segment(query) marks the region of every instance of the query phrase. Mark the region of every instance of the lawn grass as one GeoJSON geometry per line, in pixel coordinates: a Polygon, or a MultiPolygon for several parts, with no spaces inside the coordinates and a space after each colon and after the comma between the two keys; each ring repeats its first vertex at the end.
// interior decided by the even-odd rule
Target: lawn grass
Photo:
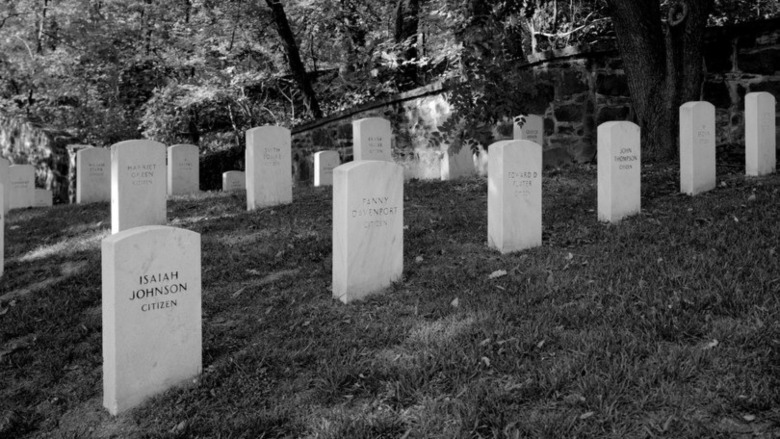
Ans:
{"type": "Polygon", "coordinates": [[[780,177],[745,178],[736,167],[720,166],[716,190],[696,197],[678,195],[676,169],[656,164],[643,169],[643,213],[612,226],[596,222],[596,167],[584,166],[544,173],[543,247],[503,256],[486,248],[486,183],[478,178],[449,182],[408,182],[405,187],[404,276],[383,295],[346,306],[331,298],[331,189],[296,187],[293,204],[247,213],[241,195],[214,193],[169,200],[169,223],[202,233],[203,283],[203,375],[188,386],[170,390],[128,413],[112,418],[102,407],[100,240],[109,234],[109,204],[59,206],[10,212],[6,224],[6,269],[0,287],[0,438],[307,438],[648,437],[689,438],[780,437],[780,177]]]}

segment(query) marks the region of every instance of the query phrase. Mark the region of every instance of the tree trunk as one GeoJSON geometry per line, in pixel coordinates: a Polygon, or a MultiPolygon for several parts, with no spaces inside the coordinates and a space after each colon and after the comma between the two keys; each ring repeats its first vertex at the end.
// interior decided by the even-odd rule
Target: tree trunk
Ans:
{"type": "Polygon", "coordinates": [[[279,35],[286,50],[291,71],[304,96],[304,103],[311,114],[316,119],[324,117],[304,65],[301,60],[297,44],[280,0],[266,0],[267,5],[271,8],[275,24],[279,35]]]}
{"type": "Polygon", "coordinates": [[[659,1],[607,0],[615,28],[619,48],[622,58],[634,109],[642,132],[643,156],[649,159],[671,159],[678,155],[677,140],[679,123],[678,116],[679,106],[688,101],[700,100],[703,75],[703,37],[707,19],[713,0],[678,0],[670,6],[669,20],[662,22],[659,1]]]}
{"type": "Polygon", "coordinates": [[[396,11],[395,34],[395,44],[403,46],[403,51],[401,59],[405,64],[400,68],[401,78],[401,83],[406,83],[407,88],[412,88],[418,85],[418,70],[417,65],[413,63],[418,60],[418,51],[416,47],[419,30],[420,0],[397,0],[396,11]]]}

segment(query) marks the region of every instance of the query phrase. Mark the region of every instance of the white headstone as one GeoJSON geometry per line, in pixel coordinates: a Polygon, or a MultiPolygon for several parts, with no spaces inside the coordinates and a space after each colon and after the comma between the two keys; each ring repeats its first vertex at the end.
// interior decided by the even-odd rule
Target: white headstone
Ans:
{"type": "Polygon", "coordinates": [[[462,144],[458,152],[456,153],[449,149],[443,151],[442,161],[441,159],[440,177],[442,181],[447,181],[466,176],[474,175],[476,171],[473,161],[473,154],[468,144],[462,144]]]}
{"type": "Polygon", "coordinates": [[[393,161],[391,151],[392,128],[389,120],[373,117],[375,118],[366,118],[353,121],[353,157],[355,161],[366,160],[374,160],[393,161]]]}
{"type": "Polygon", "coordinates": [[[526,140],[496,142],[489,146],[488,167],[488,246],[505,253],[541,246],[542,242],[542,146],[526,140]]]}
{"type": "Polygon", "coordinates": [[[34,207],[51,207],[53,204],[52,192],[49,190],[36,188],[34,194],[34,207]]]}
{"type": "Polygon", "coordinates": [[[168,195],[182,195],[195,194],[199,192],[199,150],[197,146],[185,144],[179,144],[168,147],[167,181],[168,195]]]}
{"type": "Polygon", "coordinates": [[[597,164],[598,180],[597,202],[598,206],[598,217],[600,221],[615,223],[626,217],[639,213],[641,209],[641,174],[640,127],[632,122],[620,121],[602,123],[598,128],[597,164]]]}
{"type": "Polygon", "coordinates": [[[332,186],[333,182],[333,169],[340,165],[340,157],[338,151],[322,151],[314,153],[314,186],[332,186]]]}
{"type": "Polygon", "coordinates": [[[9,167],[10,201],[10,209],[31,207],[34,205],[35,177],[35,168],[31,165],[12,165],[9,167]]]}
{"type": "Polygon", "coordinates": [[[746,154],[746,176],[756,176],[770,174],[776,172],[776,101],[774,96],[767,92],[756,92],[745,95],[745,132],[746,154]]]}
{"type": "Polygon", "coordinates": [[[113,233],[144,225],[162,225],[167,222],[166,199],[166,167],[165,163],[166,147],[162,143],[146,140],[131,140],[117,143],[111,147],[111,225],[113,233]]]}
{"type": "Polygon", "coordinates": [[[3,214],[7,214],[10,209],[10,175],[9,173],[10,161],[4,158],[0,157],[0,184],[2,184],[4,188],[3,199],[4,197],[4,202],[2,205],[3,214]]]}
{"type": "Polygon", "coordinates": [[[401,278],[403,267],[403,168],[391,162],[383,161],[355,161],[334,168],[333,197],[333,257],[332,286],[333,296],[345,303],[361,299],[371,294],[379,292],[401,278]]]}
{"type": "Polygon", "coordinates": [[[103,405],[114,415],[141,404],[145,399],[199,375],[202,369],[201,286],[201,240],[199,234],[188,230],[164,226],[141,226],[112,235],[102,241],[102,291],[103,405]]]}
{"type": "Polygon", "coordinates": [[[76,153],[77,164],[76,179],[76,203],[86,203],[110,201],[111,197],[111,150],[107,148],[99,148],[92,147],[79,150],[76,153]]]}
{"type": "Polygon", "coordinates": [[[222,184],[223,191],[227,192],[238,191],[244,191],[246,188],[246,177],[243,171],[232,170],[234,171],[227,171],[223,173],[222,184]]]}
{"type": "Polygon", "coordinates": [[[516,140],[528,140],[543,146],[544,134],[544,119],[540,116],[531,114],[526,116],[525,117],[525,121],[521,128],[518,124],[514,124],[513,137],[516,140]]]}
{"type": "Polygon", "coordinates": [[[264,126],[251,129],[246,132],[246,175],[247,209],[252,210],[264,207],[292,203],[292,171],[291,148],[291,135],[289,130],[283,127],[273,126],[264,126]]]}
{"type": "Polygon", "coordinates": [[[716,152],[715,129],[715,108],[711,103],[704,101],[697,101],[684,103],[679,109],[680,123],[680,184],[681,192],[690,195],[694,195],[714,189],[716,185],[716,162],[715,158],[716,152]]]}

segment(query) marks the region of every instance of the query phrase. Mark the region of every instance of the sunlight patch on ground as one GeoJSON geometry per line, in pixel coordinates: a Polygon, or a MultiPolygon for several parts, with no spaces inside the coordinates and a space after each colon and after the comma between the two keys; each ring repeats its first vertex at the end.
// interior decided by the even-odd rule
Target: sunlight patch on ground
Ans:
{"type": "Polygon", "coordinates": [[[106,230],[99,230],[83,236],[68,238],[56,243],[40,246],[19,257],[19,261],[24,262],[30,262],[54,256],[64,256],[78,252],[99,249],[101,240],[110,235],[110,231],[106,230]]]}

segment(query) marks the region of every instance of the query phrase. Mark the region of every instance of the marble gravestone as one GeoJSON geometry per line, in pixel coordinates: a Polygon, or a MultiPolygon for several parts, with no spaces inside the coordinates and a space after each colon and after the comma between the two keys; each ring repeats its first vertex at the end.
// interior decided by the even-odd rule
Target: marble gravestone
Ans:
{"type": "Polygon", "coordinates": [[[4,214],[8,213],[10,209],[10,177],[9,173],[10,161],[4,158],[0,157],[0,182],[3,186],[3,197],[4,201],[2,204],[2,210],[4,214]]]}
{"type": "Polygon", "coordinates": [[[199,234],[185,229],[162,226],[141,226],[112,235],[102,240],[102,296],[103,404],[113,416],[136,406],[149,397],[198,376],[202,368],[201,286],[201,239],[199,234]]]}
{"type": "Polygon", "coordinates": [[[245,190],[246,179],[245,174],[243,171],[232,170],[234,171],[225,171],[222,176],[222,190],[226,192],[241,191],[245,190]]]}
{"type": "Polygon", "coordinates": [[[475,169],[473,155],[470,147],[466,144],[462,144],[460,149],[457,153],[449,149],[442,151],[440,178],[443,181],[450,181],[458,178],[475,174],[475,169]]]}
{"type": "Polygon", "coordinates": [[[374,160],[393,161],[391,151],[392,128],[389,120],[381,118],[374,117],[372,118],[366,118],[353,121],[353,156],[355,161],[368,160],[374,160]]]}
{"type": "Polygon", "coordinates": [[[625,217],[640,213],[641,206],[641,174],[640,127],[632,122],[618,121],[602,123],[598,128],[597,164],[598,182],[597,198],[598,212],[598,220],[605,222],[616,223],[625,217]]]}
{"type": "Polygon", "coordinates": [[[544,119],[540,116],[531,114],[526,116],[525,117],[525,121],[522,126],[522,127],[517,124],[513,124],[513,138],[516,140],[529,140],[539,145],[543,146],[544,134],[544,119]]]}
{"type": "Polygon", "coordinates": [[[776,144],[777,140],[776,123],[776,101],[774,96],[767,92],[753,92],[745,95],[745,142],[746,176],[758,176],[770,174],[776,172],[776,144]]]}
{"type": "Polygon", "coordinates": [[[332,186],[333,182],[333,169],[340,165],[340,157],[338,151],[322,151],[314,153],[314,181],[313,185],[316,187],[323,186],[332,186]]]}
{"type": "Polygon", "coordinates": [[[487,196],[488,212],[488,246],[498,250],[503,254],[541,246],[542,242],[542,146],[527,140],[513,140],[493,143],[488,149],[488,192],[487,196]]]}
{"type": "Polygon", "coordinates": [[[333,255],[332,286],[333,296],[345,303],[351,302],[382,291],[401,278],[403,267],[403,188],[404,174],[402,166],[386,161],[355,161],[334,168],[333,195],[333,255]]]}
{"type": "Polygon", "coordinates": [[[185,144],[177,144],[169,147],[167,151],[168,156],[167,165],[167,187],[168,195],[182,195],[197,194],[199,191],[199,150],[197,146],[185,144]]]}
{"type": "Polygon", "coordinates": [[[76,174],[76,202],[80,204],[84,203],[103,202],[111,201],[111,150],[107,148],[101,148],[91,147],[80,150],[76,152],[77,169],[76,174]]]}
{"type": "Polygon", "coordinates": [[[34,194],[34,202],[33,207],[50,207],[53,205],[52,192],[49,190],[36,188],[34,194]]]}
{"type": "Polygon", "coordinates": [[[9,190],[10,201],[9,205],[10,209],[31,207],[34,205],[35,191],[35,168],[31,165],[11,165],[9,168],[9,178],[10,192],[9,190]]]}
{"type": "Polygon", "coordinates": [[[111,227],[113,233],[144,225],[162,225],[167,222],[166,199],[166,167],[165,163],[166,147],[162,143],[146,140],[130,140],[114,144],[111,148],[111,227]]]}
{"type": "Polygon", "coordinates": [[[684,103],[679,109],[680,125],[680,192],[693,196],[714,189],[716,185],[716,153],[715,130],[715,108],[711,103],[704,101],[697,101],[684,103]]]}
{"type": "Polygon", "coordinates": [[[291,148],[291,135],[289,130],[283,127],[273,126],[264,126],[250,129],[246,133],[246,172],[247,210],[253,210],[264,207],[292,203],[292,171],[291,148]]]}

